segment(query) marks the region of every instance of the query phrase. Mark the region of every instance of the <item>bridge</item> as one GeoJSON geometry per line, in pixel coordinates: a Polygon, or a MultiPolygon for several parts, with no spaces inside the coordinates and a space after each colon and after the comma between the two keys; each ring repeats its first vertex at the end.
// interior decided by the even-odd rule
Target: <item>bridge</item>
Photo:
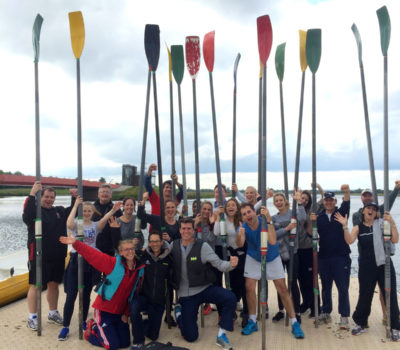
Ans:
{"type": "MultiPolygon", "coordinates": [[[[36,176],[14,175],[4,174],[0,174],[0,187],[31,187],[36,180],[36,176]]],[[[41,177],[41,183],[45,186],[49,186],[57,188],[77,188],[77,180],[73,179],[53,177],[41,177]]],[[[104,183],[96,181],[82,180],[83,190],[83,194],[84,198],[90,200],[94,200],[97,196],[98,188],[104,183]]],[[[110,184],[113,190],[121,186],[120,185],[110,184]]]]}

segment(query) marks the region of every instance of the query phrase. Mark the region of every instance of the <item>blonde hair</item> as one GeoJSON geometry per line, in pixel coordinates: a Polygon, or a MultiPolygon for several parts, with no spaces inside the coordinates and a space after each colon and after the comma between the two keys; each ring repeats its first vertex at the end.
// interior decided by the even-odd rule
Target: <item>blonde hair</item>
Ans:
{"type": "Polygon", "coordinates": [[[274,203],[277,196],[281,196],[284,200],[285,204],[285,208],[288,209],[290,206],[290,204],[285,195],[283,192],[278,192],[274,194],[273,197],[274,203]]]}
{"type": "Polygon", "coordinates": [[[101,216],[101,214],[91,202],[87,201],[86,201],[82,203],[82,209],[85,205],[86,206],[90,207],[93,212],[93,214],[97,214],[97,215],[101,216]]]}

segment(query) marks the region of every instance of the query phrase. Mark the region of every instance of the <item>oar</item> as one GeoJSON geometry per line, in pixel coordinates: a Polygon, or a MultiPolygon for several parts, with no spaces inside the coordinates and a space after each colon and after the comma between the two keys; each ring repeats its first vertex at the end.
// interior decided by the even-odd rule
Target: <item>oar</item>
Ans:
{"type": "MultiPolygon", "coordinates": [[[[302,126],[303,104],[304,93],[305,71],[307,67],[307,61],[305,53],[306,38],[307,32],[299,30],[300,42],[300,64],[302,72],[301,92],[300,101],[300,105],[298,125],[298,129],[296,149],[295,169],[294,176],[294,190],[297,192],[298,188],[299,168],[300,160],[301,136],[302,132],[302,126]]],[[[291,285],[293,278],[293,251],[295,239],[297,232],[297,227],[295,227],[290,231],[289,242],[290,246],[291,254],[289,265],[289,280],[290,282],[289,287],[291,290],[291,285]]],[[[295,197],[293,197],[292,208],[292,215],[291,222],[297,224],[297,203],[295,197]]]]}
{"type": "MultiPolygon", "coordinates": [[[[36,163],[36,181],[41,181],[40,164],[40,125],[39,102],[38,68],[38,65],[40,53],[40,35],[43,19],[41,15],[37,13],[33,27],[33,38],[34,60],[35,84],[35,129],[36,163]]],[[[35,231],[36,255],[36,274],[37,302],[37,320],[38,322],[37,335],[41,337],[42,323],[41,301],[42,287],[42,241],[41,208],[41,189],[36,194],[36,208],[35,231]]]]}
{"type": "MultiPolygon", "coordinates": [[[[266,207],[266,148],[267,144],[266,139],[266,88],[266,81],[267,77],[266,72],[266,65],[271,50],[272,42],[272,28],[269,16],[265,15],[257,18],[258,46],[260,60],[263,66],[263,84],[262,115],[262,138],[261,187],[262,205],[266,207]]],[[[267,300],[266,257],[268,249],[268,227],[265,215],[262,215],[261,240],[261,294],[262,316],[261,314],[262,326],[262,349],[265,350],[266,346],[266,314],[267,300]]]]}
{"type": "Polygon", "coordinates": [[[358,51],[358,57],[360,69],[362,89],[363,104],[364,110],[365,122],[367,143],[368,149],[369,160],[371,183],[372,189],[375,203],[378,203],[376,187],[375,169],[374,166],[373,154],[371,138],[370,129],[368,108],[366,90],[363,64],[362,57],[362,44],[360,35],[357,27],[354,23],[351,28],[355,37],[357,45],[358,51]]]}
{"type": "MultiPolygon", "coordinates": [[[[80,79],[80,57],[84,46],[85,38],[85,31],[82,13],[79,11],[69,13],[70,32],[71,36],[71,42],[73,53],[76,59],[77,85],[77,153],[78,185],[78,193],[83,199],[82,174],[82,141],[81,118],[81,102],[80,79]]],[[[78,281],[79,303],[79,320],[78,324],[79,330],[79,339],[83,339],[83,292],[84,288],[83,265],[83,257],[78,254],[78,281]]],[[[81,241],[83,241],[83,220],[82,205],[79,205],[78,209],[77,228],[77,238],[81,241]]]]}
{"type": "MultiPolygon", "coordinates": [[[[222,187],[220,163],[219,153],[218,138],[215,107],[215,103],[213,83],[213,77],[212,75],[214,63],[214,55],[215,51],[214,47],[215,37],[215,31],[211,31],[204,36],[203,45],[203,55],[206,66],[209,73],[211,103],[213,126],[214,145],[217,177],[218,194],[218,198],[219,205],[223,205],[222,187]]],[[[226,226],[225,217],[224,213],[220,213],[220,234],[222,243],[223,257],[224,260],[227,260],[226,230],[226,226]]],[[[225,284],[227,289],[231,289],[230,284],[230,280],[229,271],[224,273],[225,280],[225,284]]]]}
{"type": "MultiPolygon", "coordinates": [[[[187,200],[186,181],[185,158],[184,142],[183,125],[182,109],[181,90],[181,83],[183,79],[184,71],[184,60],[183,45],[172,45],[171,47],[172,69],[173,75],[178,87],[178,101],[179,111],[180,133],[181,159],[182,175],[183,197],[184,203],[184,207],[187,208],[187,200]]],[[[187,217],[187,211],[183,213],[187,217]]]]}
{"type": "MultiPolygon", "coordinates": [[[[313,212],[316,213],[317,206],[316,195],[316,120],[316,112],[315,89],[315,75],[319,66],[321,55],[321,29],[311,29],[307,31],[306,42],[306,58],[310,69],[312,73],[312,178],[313,186],[312,190],[313,212]]],[[[314,301],[315,323],[315,327],[318,327],[318,297],[319,293],[318,280],[318,235],[316,222],[314,219],[312,223],[313,255],[313,267],[314,301]]]]}
{"type": "Polygon", "coordinates": [[[162,228],[164,225],[164,205],[163,190],[162,167],[161,152],[160,137],[159,124],[158,107],[157,96],[156,75],[156,71],[158,66],[160,50],[160,31],[158,25],[147,24],[145,27],[145,51],[149,66],[151,70],[153,85],[154,110],[155,114],[156,143],[157,149],[157,156],[158,178],[159,187],[160,209],[161,222],[162,228]]]}
{"type": "Polygon", "coordinates": [[[285,128],[284,114],[283,91],[282,84],[284,76],[285,50],[286,43],[281,43],[283,44],[278,45],[276,50],[275,59],[275,66],[277,74],[279,81],[280,99],[281,121],[282,145],[283,175],[284,173],[284,187],[286,198],[289,198],[288,187],[287,161],[286,154],[285,128]]]}
{"type": "MultiPolygon", "coordinates": [[[[173,96],[172,73],[172,62],[171,53],[167,45],[166,46],[168,54],[169,68],[169,82],[170,104],[170,125],[171,147],[171,173],[174,174],[176,173],[175,164],[175,154],[174,131],[174,121],[173,100],[173,96]]],[[[172,198],[174,201],[176,200],[175,183],[174,177],[172,177],[172,198]]]]}
{"type": "Polygon", "coordinates": [[[193,99],[193,109],[194,131],[194,140],[195,162],[196,193],[196,199],[198,211],[199,213],[200,207],[200,185],[199,166],[198,143],[197,113],[196,92],[196,78],[199,70],[200,64],[200,41],[198,36],[187,36],[185,45],[186,57],[186,62],[187,68],[192,79],[193,99]]]}
{"type": "MultiPolygon", "coordinates": [[[[240,53],[238,53],[234,64],[234,80],[233,101],[233,125],[232,146],[232,183],[236,183],[236,107],[237,85],[237,71],[239,62],[241,57],[240,53]]],[[[232,190],[232,197],[235,198],[235,191],[232,190]]]]}
{"type": "MultiPolygon", "coordinates": [[[[389,211],[388,175],[389,174],[388,143],[388,97],[387,54],[390,40],[391,28],[390,18],[386,6],[384,6],[377,10],[377,14],[379,22],[381,47],[384,60],[384,212],[389,211]]],[[[391,268],[390,264],[391,228],[389,221],[384,221],[384,241],[386,258],[385,259],[385,294],[387,318],[386,329],[386,338],[391,341],[391,318],[390,311],[391,301],[390,297],[391,291],[391,268]]]]}
{"type": "MultiPolygon", "coordinates": [[[[284,76],[285,52],[286,43],[283,43],[277,46],[275,56],[275,65],[276,71],[279,81],[280,101],[281,121],[282,155],[283,166],[284,188],[285,195],[287,199],[289,199],[288,186],[287,162],[286,151],[285,125],[284,116],[283,88],[282,84],[284,76]]],[[[294,236],[290,235],[289,244],[289,252],[290,256],[288,276],[288,285],[289,295],[291,295],[291,286],[293,278],[293,266],[294,244],[294,236]]],[[[289,322],[289,316],[286,312],[285,325],[288,326],[289,322]]]]}
{"type": "Polygon", "coordinates": [[[263,66],[261,60],[259,63],[259,94],[258,127],[258,192],[261,193],[261,180],[262,170],[261,172],[262,166],[262,96],[263,66]]]}

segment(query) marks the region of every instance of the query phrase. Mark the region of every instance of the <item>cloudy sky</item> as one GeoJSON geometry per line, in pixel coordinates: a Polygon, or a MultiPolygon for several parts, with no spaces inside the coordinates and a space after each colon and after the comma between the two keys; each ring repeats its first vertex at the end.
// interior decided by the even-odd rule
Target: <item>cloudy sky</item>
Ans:
{"type": "MultiPolygon", "coordinates": [[[[163,169],[166,174],[171,172],[168,58],[164,43],[184,45],[186,35],[198,35],[202,39],[207,32],[215,30],[215,61],[213,73],[222,171],[227,173],[223,180],[230,183],[232,144],[233,66],[237,53],[242,53],[238,73],[237,116],[238,120],[237,157],[238,183],[241,188],[254,181],[257,168],[258,78],[259,73],[256,20],[259,15],[270,14],[273,30],[273,46],[267,66],[268,103],[267,112],[267,151],[268,185],[283,188],[279,95],[279,85],[275,70],[274,58],[277,45],[286,41],[285,75],[283,83],[288,165],[290,173],[294,168],[301,77],[298,29],[322,28],[322,58],[316,77],[317,111],[317,156],[318,180],[330,188],[338,188],[342,182],[349,182],[352,187],[369,187],[369,169],[356,42],[350,27],[356,22],[363,41],[363,53],[375,164],[377,169],[383,169],[383,60],[380,48],[379,29],[376,10],[386,4],[391,17],[392,33],[389,49],[389,69],[390,181],[400,177],[400,137],[400,85],[398,81],[400,54],[400,3],[396,0],[379,1],[345,0],[262,0],[228,0],[110,1],[0,0],[0,111],[2,120],[0,169],[35,174],[34,103],[34,73],[32,39],[32,26],[37,12],[44,17],[41,35],[39,65],[42,175],[76,177],[76,82],[75,61],[70,44],[68,12],[81,10],[84,16],[86,36],[81,61],[83,148],[83,173],[85,178],[96,179],[102,176],[114,182],[120,181],[122,163],[140,164],[148,67],[144,49],[144,28],[146,23],[159,24],[161,32],[161,50],[157,76],[163,169]]],[[[216,181],[208,73],[203,60],[196,80],[197,94],[201,187],[211,187],[216,181]]],[[[307,70],[305,91],[300,183],[308,187],[311,177],[311,73],[307,70]]],[[[182,89],[186,161],[187,173],[194,173],[192,86],[189,74],[185,71],[182,89]]],[[[146,165],[156,161],[156,149],[153,105],[151,100],[146,165]]],[[[174,83],[175,138],[177,173],[181,174],[177,91],[174,83]]],[[[188,175],[188,185],[194,188],[194,177],[188,175]]],[[[381,174],[378,170],[378,188],[383,187],[381,174]]]]}

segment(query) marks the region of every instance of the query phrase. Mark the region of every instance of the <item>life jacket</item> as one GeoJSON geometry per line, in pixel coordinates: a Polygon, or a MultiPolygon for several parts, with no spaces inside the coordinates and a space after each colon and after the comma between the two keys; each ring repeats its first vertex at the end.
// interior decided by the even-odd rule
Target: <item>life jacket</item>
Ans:
{"type": "MultiPolygon", "coordinates": [[[[110,301],[118,288],[125,274],[125,268],[121,260],[121,257],[118,253],[116,256],[116,262],[112,272],[104,278],[99,287],[95,290],[103,299],[110,301]]],[[[144,270],[145,266],[141,265],[136,269],[135,273],[137,274],[135,283],[130,294],[129,298],[129,302],[131,302],[137,290],[139,290],[142,284],[144,276],[144,270]]]]}

